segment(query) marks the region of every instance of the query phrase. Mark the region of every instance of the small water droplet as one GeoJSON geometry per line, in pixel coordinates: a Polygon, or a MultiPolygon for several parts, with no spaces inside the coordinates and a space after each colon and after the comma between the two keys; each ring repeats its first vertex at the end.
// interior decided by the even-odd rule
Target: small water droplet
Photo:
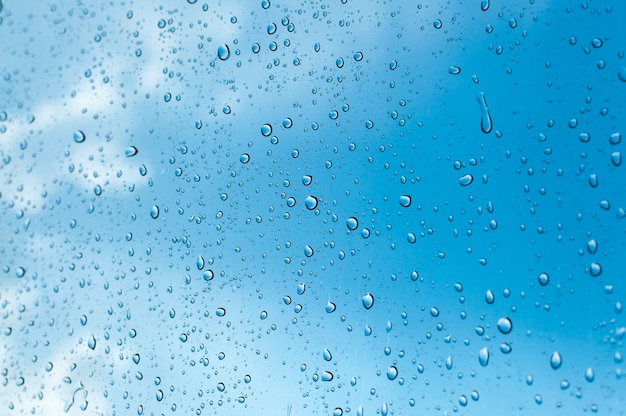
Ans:
{"type": "Polygon", "coordinates": [[[394,380],[397,378],[398,374],[398,370],[396,366],[389,366],[387,370],[387,378],[390,380],[394,380]]]}
{"type": "Polygon", "coordinates": [[[96,340],[94,336],[92,334],[88,339],[87,345],[91,350],[95,350],[96,344],[96,340]]]}
{"type": "Polygon", "coordinates": [[[216,309],[216,316],[220,317],[224,317],[226,314],[226,310],[224,308],[220,307],[216,309]]]}
{"type": "Polygon", "coordinates": [[[328,371],[323,371],[322,374],[322,381],[332,381],[334,377],[332,372],[328,371]]]}
{"type": "Polygon", "coordinates": [[[487,11],[489,9],[490,5],[490,0],[481,0],[481,10],[483,11],[487,11]]]}
{"type": "Polygon", "coordinates": [[[593,368],[590,367],[586,369],[585,373],[585,377],[586,381],[590,383],[594,381],[595,379],[595,374],[593,368]]]}
{"type": "Polygon", "coordinates": [[[314,249],[311,246],[307,245],[306,245],[304,249],[304,253],[306,257],[312,257],[314,253],[314,249]]]}
{"type": "Polygon", "coordinates": [[[461,73],[461,68],[456,66],[450,66],[449,69],[449,73],[453,75],[456,75],[461,73]]]}
{"type": "Polygon", "coordinates": [[[154,204],[150,210],[150,215],[153,219],[157,219],[159,215],[160,210],[158,206],[154,204]]]}
{"type": "Polygon", "coordinates": [[[323,359],[328,362],[332,360],[332,356],[331,352],[327,349],[324,349],[323,354],[323,359]]]}
{"type": "Polygon", "coordinates": [[[487,290],[485,294],[485,301],[489,304],[493,304],[495,300],[495,296],[492,290],[487,290]]]}
{"type": "Polygon", "coordinates": [[[325,308],[325,309],[327,313],[331,313],[335,311],[336,310],[336,306],[333,302],[329,301],[328,302],[325,308]]]}
{"type": "Polygon", "coordinates": [[[540,285],[542,286],[546,286],[549,282],[549,276],[547,273],[543,272],[539,274],[538,279],[540,285]]]}

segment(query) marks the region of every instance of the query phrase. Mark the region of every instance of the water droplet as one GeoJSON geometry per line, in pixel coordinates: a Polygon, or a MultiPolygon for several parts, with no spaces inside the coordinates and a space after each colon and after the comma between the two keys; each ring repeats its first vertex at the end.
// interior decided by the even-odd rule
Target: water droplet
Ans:
{"type": "Polygon", "coordinates": [[[626,66],[623,66],[619,68],[618,73],[618,79],[623,82],[626,82],[626,66]]]}
{"type": "Polygon", "coordinates": [[[453,75],[455,75],[460,74],[461,70],[461,68],[456,66],[450,66],[449,69],[449,73],[453,75]]]}
{"type": "Polygon", "coordinates": [[[299,283],[297,287],[297,291],[298,295],[303,295],[305,292],[306,288],[306,284],[304,283],[299,283]]]}
{"type": "Polygon", "coordinates": [[[84,132],[80,130],[74,131],[73,138],[76,143],[81,143],[85,141],[86,137],[84,132]]]}
{"type": "Polygon", "coordinates": [[[290,296],[289,295],[285,295],[284,297],[283,295],[283,302],[287,305],[291,304],[292,302],[292,300],[290,296]]]}
{"type": "Polygon", "coordinates": [[[408,207],[410,206],[412,201],[411,196],[407,195],[401,195],[399,199],[399,204],[403,207],[408,207]]]}
{"type": "Polygon", "coordinates": [[[477,97],[477,100],[479,104],[481,113],[481,119],[480,126],[482,131],[487,134],[491,132],[492,128],[492,121],[488,107],[486,102],[486,98],[484,92],[480,92],[477,97]]]}
{"type": "Polygon", "coordinates": [[[479,362],[482,367],[486,367],[488,364],[490,356],[489,351],[487,347],[483,347],[479,352],[479,362]]]}
{"type": "Polygon", "coordinates": [[[593,368],[590,367],[586,369],[585,372],[584,377],[585,375],[585,380],[590,383],[594,381],[595,379],[595,374],[593,368]]]}
{"type": "Polygon", "coordinates": [[[459,184],[462,186],[466,186],[470,185],[473,181],[474,179],[472,175],[470,174],[466,174],[459,178],[459,184]]]}
{"type": "Polygon", "coordinates": [[[220,307],[216,309],[216,316],[220,317],[224,317],[226,313],[226,310],[224,308],[220,307]]]}
{"type": "Polygon", "coordinates": [[[188,336],[184,333],[183,333],[179,336],[179,340],[182,342],[186,342],[188,338],[188,336]]]}
{"type": "Polygon", "coordinates": [[[594,277],[598,277],[602,272],[602,267],[600,263],[594,262],[592,262],[589,268],[591,276],[594,277]]]}
{"type": "Polygon", "coordinates": [[[314,210],[317,206],[318,205],[318,201],[316,197],[314,196],[307,196],[305,200],[305,204],[306,208],[310,210],[314,210]]]}
{"type": "Polygon", "coordinates": [[[242,164],[247,164],[250,160],[250,155],[246,153],[243,153],[240,157],[240,159],[239,159],[242,164]]]}
{"type": "Polygon", "coordinates": [[[126,157],[130,157],[134,156],[138,153],[138,149],[134,146],[129,146],[125,151],[125,155],[126,157]]]}
{"type": "Polygon", "coordinates": [[[616,145],[620,143],[621,141],[621,133],[619,132],[613,132],[609,137],[609,143],[612,145],[616,145]]]}
{"type": "Polygon", "coordinates": [[[153,219],[157,219],[159,215],[160,211],[158,206],[154,204],[150,210],[150,215],[153,219]]]}
{"type": "Polygon", "coordinates": [[[203,272],[203,278],[205,281],[209,281],[213,279],[214,277],[214,272],[210,269],[203,272]]]}
{"type": "Polygon", "coordinates": [[[265,9],[269,9],[270,5],[270,0],[262,0],[261,5],[262,8],[265,9]]]}
{"type": "Polygon", "coordinates": [[[500,351],[504,354],[509,354],[512,350],[512,348],[510,344],[505,342],[500,344],[500,351]]]}
{"type": "Polygon", "coordinates": [[[159,389],[156,393],[156,400],[160,402],[161,401],[163,400],[164,396],[164,395],[163,391],[159,389]]]}
{"type": "Polygon", "coordinates": [[[261,134],[266,137],[270,136],[272,133],[272,126],[269,124],[264,124],[261,128],[261,134]]]}
{"type": "Polygon", "coordinates": [[[227,60],[230,56],[230,50],[228,46],[229,45],[223,44],[218,47],[217,52],[218,58],[223,61],[227,60]]]}
{"type": "Polygon", "coordinates": [[[487,290],[485,294],[485,301],[489,304],[493,304],[495,300],[495,296],[492,290],[487,290]]]}
{"type": "Polygon", "coordinates": [[[202,255],[199,255],[197,259],[197,266],[198,270],[203,270],[205,266],[205,261],[202,255]]]}
{"type": "Polygon", "coordinates": [[[549,282],[549,276],[547,273],[543,272],[539,274],[538,279],[540,285],[542,286],[546,286],[549,282]]]}
{"type": "Polygon", "coordinates": [[[332,356],[331,352],[327,349],[324,349],[323,352],[323,359],[328,362],[332,360],[332,356]]]}
{"type": "Polygon", "coordinates": [[[91,350],[95,350],[96,344],[96,340],[94,336],[92,335],[88,338],[87,345],[91,350]]]}
{"type": "Polygon", "coordinates": [[[501,317],[497,322],[497,326],[499,330],[502,334],[509,334],[512,330],[512,324],[511,320],[507,317],[501,317]]]}
{"type": "Polygon", "coordinates": [[[387,378],[390,380],[394,380],[397,378],[398,374],[398,370],[396,366],[389,366],[387,370],[387,378]]]}
{"type": "Polygon", "coordinates": [[[386,403],[384,401],[381,407],[381,416],[387,416],[388,414],[388,407],[386,403]]]}
{"type": "Polygon", "coordinates": [[[366,293],[362,298],[362,303],[366,310],[367,309],[368,310],[372,308],[374,304],[374,296],[370,293],[366,293]]]}
{"type": "Polygon", "coordinates": [[[449,356],[445,359],[445,363],[446,369],[451,370],[453,366],[453,360],[451,356],[449,356]]]}
{"type": "Polygon", "coordinates": [[[350,217],[347,221],[347,225],[348,229],[353,230],[357,229],[358,227],[358,220],[354,217],[350,217]]]}
{"type": "Polygon", "coordinates": [[[260,318],[261,320],[265,320],[267,318],[268,314],[268,312],[266,311],[262,311],[260,314],[260,318]]]}
{"type": "Polygon", "coordinates": [[[327,313],[331,313],[335,311],[336,310],[336,306],[333,302],[329,301],[328,302],[325,308],[325,309],[327,313]]]}
{"type": "Polygon", "coordinates": [[[306,245],[304,249],[304,253],[306,257],[312,257],[314,253],[314,249],[311,246],[307,245],[306,245]]]}
{"type": "Polygon", "coordinates": [[[332,381],[334,377],[332,373],[333,372],[327,371],[323,371],[322,374],[322,378],[321,376],[322,381],[332,381]]]}
{"type": "Polygon", "coordinates": [[[555,370],[560,368],[562,364],[562,358],[559,352],[558,351],[554,351],[551,356],[550,359],[550,363],[551,367],[555,370]]]}
{"type": "Polygon", "coordinates": [[[481,10],[483,11],[487,11],[489,9],[490,5],[490,0],[481,0],[481,10]]]}
{"type": "Polygon", "coordinates": [[[594,239],[592,239],[587,242],[587,250],[589,253],[590,254],[595,254],[598,248],[598,245],[596,240],[594,239]]]}
{"type": "Polygon", "coordinates": [[[390,71],[391,70],[395,70],[398,66],[398,62],[396,60],[392,60],[389,64],[390,71]]]}
{"type": "Polygon", "coordinates": [[[431,316],[433,317],[437,317],[439,316],[439,312],[438,308],[434,307],[431,307],[430,312],[431,316]]]}
{"type": "Polygon", "coordinates": [[[417,239],[415,234],[411,232],[410,232],[408,233],[407,234],[407,241],[412,244],[414,244],[415,243],[417,239]]]}
{"type": "Polygon", "coordinates": [[[433,26],[437,29],[440,29],[442,26],[442,21],[438,19],[437,19],[433,22],[433,26]]]}

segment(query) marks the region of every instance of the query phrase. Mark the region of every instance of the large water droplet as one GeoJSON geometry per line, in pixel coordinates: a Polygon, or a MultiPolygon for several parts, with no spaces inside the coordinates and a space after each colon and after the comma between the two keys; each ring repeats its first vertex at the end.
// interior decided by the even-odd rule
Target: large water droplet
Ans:
{"type": "Polygon", "coordinates": [[[459,178],[459,184],[462,186],[466,186],[470,185],[473,181],[474,179],[472,175],[470,174],[466,174],[459,178]]]}
{"type": "Polygon", "coordinates": [[[332,360],[332,356],[331,352],[327,349],[324,349],[323,354],[323,359],[328,362],[332,360]]]}
{"type": "Polygon", "coordinates": [[[347,221],[347,225],[348,229],[353,230],[357,229],[358,227],[358,220],[354,217],[350,217],[347,221]]]}
{"type": "Polygon", "coordinates": [[[325,308],[325,309],[327,313],[331,313],[335,311],[336,310],[336,306],[333,302],[329,301],[328,302],[325,308]]]}
{"type": "Polygon", "coordinates": [[[489,9],[490,5],[490,0],[481,0],[481,10],[483,11],[487,11],[489,9]]]}
{"type": "Polygon", "coordinates": [[[511,320],[507,317],[501,317],[497,322],[497,326],[499,330],[502,334],[508,334],[511,332],[512,328],[512,324],[511,320]]]}
{"type": "Polygon", "coordinates": [[[481,113],[481,123],[480,121],[481,130],[486,134],[491,132],[492,128],[492,121],[486,101],[486,98],[484,92],[480,92],[477,97],[477,100],[479,104],[481,113]]]}
{"type": "Polygon", "coordinates": [[[318,205],[318,201],[316,197],[314,196],[307,196],[305,200],[305,204],[306,208],[310,210],[314,210],[317,206],[318,205]]]}
{"type": "Polygon", "coordinates": [[[546,286],[549,282],[549,276],[547,273],[543,272],[541,273],[540,273],[538,277],[538,281],[541,286],[546,286]]]}
{"type": "Polygon", "coordinates": [[[217,52],[218,58],[223,61],[227,60],[230,56],[230,50],[228,46],[229,45],[223,44],[218,47],[217,52]]]}
{"type": "Polygon", "coordinates": [[[408,207],[410,206],[412,201],[410,196],[408,195],[401,195],[399,199],[399,204],[403,207],[408,207]]]}
{"type": "Polygon", "coordinates": [[[483,347],[479,352],[479,362],[482,367],[486,367],[488,364],[490,356],[489,351],[487,347],[483,347]]]}
{"type": "Polygon", "coordinates": [[[74,132],[73,137],[73,138],[76,143],[81,143],[85,141],[86,137],[85,133],[83,131],[79,130],[78,130],[74,132]]]}
{"type": "Polygon", "coordinates": [[[558,351],[554,351],[551,356],[550,359],[550,363],[551,367],[555,370],[560,368],[562,364],[562,359],[561,355],[558,351]]]}
{"type": "Polygon", "coordinates": [[[374,298],[372,294],[370,293],[366,293],[362,298],[362,302],[364,307],[369,310],[373,306],[374,302],[374,298]]]}
{"type": "Polygon", "coordinates": [[[158,206],[154,204],[150,210],[150,215],[153,219],[157,219],[160,211],[158,206]]]}
{"type": "Polygon", "coordinates": [[[595,374],[593,368],[590,367],[586,369],[585,373],[585,377],[586,381],[590,383],[594,381],[595,379],[595,374]]]}
{"type": "Polygon", "coordinates": [[[134,146],[129,146],[125,151],[125,155],[126,157],[130,157],[134,156],[138,153],[138,149],[134,146]]]}
{"type": "Polygon", "coordinates": [[[602,267],[600,263],[594,262],[592,262],[589,268],[591,276],[593,277],[597,277],[601,275],[602,273],[602,267]]]}
{"type": "Polygon", "coordinates": [[[389,366],[387,370],[387,378],[390,380],[394,380],[397,378],[398,374],[398,370],[396,366],[389,366]]]}

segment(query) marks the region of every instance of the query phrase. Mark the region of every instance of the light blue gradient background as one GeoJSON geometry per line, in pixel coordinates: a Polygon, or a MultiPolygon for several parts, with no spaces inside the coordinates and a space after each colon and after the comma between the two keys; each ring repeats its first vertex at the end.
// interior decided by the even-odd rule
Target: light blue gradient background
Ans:
{"type": "Polygon", "coordinates": [[[384,403],[390,414],[530,415],[625,414],[624,346],[626,287],[625,166],[610,162],[614,151],[623,155],[626,138],[612,145],[609,135],[626,131],[626,81],[625,3],[618,1],[493,1],[483,12],[479,0],[442,2],[385,1],[275,2],[265,10],[260,1],[196,2],[56,2],[4,0],[0,16],[0,113],[0,206],[0,327],[0,414],[76,415],[245,414],[329,415],[338,407],[346,414],[379,415],[384,403]],[[485,93],[494,128],[483,134],[477,95],[485,93]],[[501,334],[495,323],[505,315],[514,322],[511,334],[501,334]],[[480,366],[477,353],[485,346],[491,351],[488,366],[480,366]],[[277,143],[260,133],[265,123],[272,124],[277,143]],[[563,365],[553,371],[549,356],[559,350],[563,365]],[[310,194],[318,199],[317,210],[308,210],[303,202],[310,194]],[[219,61],[217,48],[227,43],[231,57],[219,61]],[[369,291],[376,300],[366,311],[360,299],[369,291]],[[536,277],[543,271],[551,277],[548,285],[540,286],[536,277]],[[592,262],[602,264],[601,276],[589,275],[592,262]],[[463,188],[458,178],[469,173],[475,180],[463,188]],[[391,364],[399,369],[393,382],[385,375],[391,364]],[[72,140],[76,129],[86,133],[83,144],[72,140]],[[400,195],[412,196],[410,208],[399,205],[400,195]],[[345,223],[352,216],[360,225],[351,233],[345,223]],[[487,289],[496,294],[493,305],[484,301],[487,289]],[[129,145],[140,150],[133,158],[124,156],[129,145]],[[510,355],[499,351],[503,341],[513,346],[510,355]],[[599,245],[594,255],[586,247],[593,238],[599,245]],[[202,272],[211,269],[216,277],[207,283],[202,272]],[[593,383],[584,378],[588,367],[596,374],[593,383]],[[321,381],[323,371],[333,372],[333,381],[321,381]],[[157,220],[149,215],[154,204],[161,210],[157,220]],[[336,312],[325,313],[327,302],[336,303],[336,312]],[[590,187],[589,175],[597,175],[599,186],[590,187]],[[322,358],[325,347],[333,354],[330,362],[322,358]],[[294,123],[289,130],[281,125],[288,116],[294,123]],[[592,136],[587,143],[578,139],[583,131],[592,136]],[[305,187],[302,176],[311,175],[314,182],[305,187]],[[304,256],[307,244],[315,250],[312,257],[304,256]]]}

